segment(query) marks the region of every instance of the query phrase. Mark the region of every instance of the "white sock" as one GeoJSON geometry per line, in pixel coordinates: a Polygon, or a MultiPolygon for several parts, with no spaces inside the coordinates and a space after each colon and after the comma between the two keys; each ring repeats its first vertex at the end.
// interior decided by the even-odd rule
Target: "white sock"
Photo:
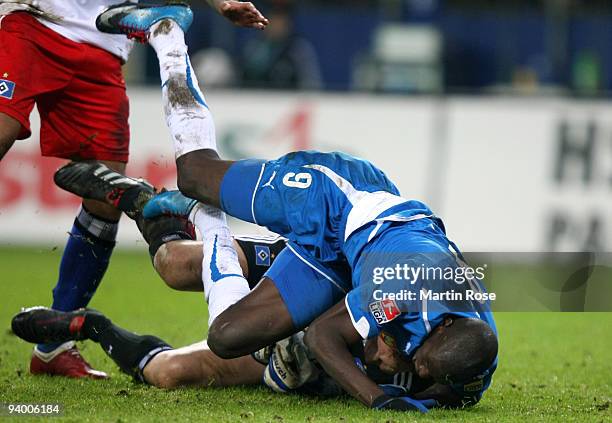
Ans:
{"type": "Polygon", "coordinates": [[[156,51],[160,66],[160,72],[164,110],[167,125],[172,136],[176,158],[195,150],[208,149],[216,150],[216,139],[214,122],[203,95],[199,88],[197,79],[191,65],[186,46],[182,29],[172,20],[162,20],[151,27],[149,38],[149,43],[156,51]]]}
{"type": "MultiPolygon", "coordinates": [[[[165,20],[153,25],[150,30],[149,43],[155,50],[159,60],[165,118],[173,139],[176,158],[195,150],[208,149],[217,150],[214,122],[203,95],[199,89],[197,80],[188,56],[183,32],[177,24],[170,20],[165,20]]],[[[204,248],[204,256],[202,266],[202,277],[205,295],[208,304],[210,325],[217,316],[250,292],[249,285],[243,275],[233,243],[233,239],[226,221],[225,213],[216,208],[201,204],[195,207],[190,220],[194,223],[202,235],[204,248]]]]}
{"type": "Polygon", "coordinates": [[[233,244],[233,238],[227,225],[225,213],[215,207],[199,204],[192,213],[191,219],[202,235],[204,248],[203,249],[204,255],[202,265],[202,277],[205,296],[208,303],[210,325],[218,315],[245,296],[250,292],[249,284],[244,277],[238,260],[238,256],[233,244]]]}

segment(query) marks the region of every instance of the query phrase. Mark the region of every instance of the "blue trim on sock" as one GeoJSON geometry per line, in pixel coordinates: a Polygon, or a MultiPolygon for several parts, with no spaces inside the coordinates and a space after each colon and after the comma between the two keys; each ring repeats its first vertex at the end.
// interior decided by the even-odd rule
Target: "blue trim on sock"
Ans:
{"type": "Polygon", "coordinates": [[[211,273],[212,282],[216,282],[222,279],[233,276],[243,278],[243,275],[233,274],[225,274],[221,273],[216,264],[217,254],[217,235],[215,235],[212,254],[210,267],[211,273]]]}
{"type": "Polygon", "coordinates": [[[202,97],[201,93],[199,91],[195,86],[193,82],[192,77],[191,66],[188,54],[185,54],[186,68],[186,78],[188,87],[197,102],[202,105],[208,109],[209,108],[202,97]]]}
{"type": "Polygon", "coordinates": [[[273,358],[271,356],[269,365],[268,366],[269,373],[272,379],[277,385],[280,389],[286,392],[290,390],[290,389],[281,379],[277,373],[276,370],[272,364],[272,362],[273,358]]]}

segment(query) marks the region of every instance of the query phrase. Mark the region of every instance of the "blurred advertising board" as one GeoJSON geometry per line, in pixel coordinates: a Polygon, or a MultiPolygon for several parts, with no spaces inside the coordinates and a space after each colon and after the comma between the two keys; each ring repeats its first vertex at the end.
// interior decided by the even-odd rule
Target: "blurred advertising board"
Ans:
{"type": "MultiPolygon", "coordinates": [[[[579,251],[585,249],[612,250],[612,104],[555,100],[484,98],[449,98],[306,94],[224,91],[205,93],[215,118],[219,148],[222,156],[233,159],[249,157],[273,158],[290,151],[303,149],[340,150],[368,159],[384,170],[406,197],[424,199],[445,221],[449,234],[465,251],[579,251]]],[[[39,157],[37,118],[33,116],[33,138],[19,142],[0,164],[0,245],[29,243],[62,246],[80,201],[53,186],[52,174],[63,161],[39,157]]],[[[154,89],[130,89],[132,141],[129,175],[146,177],[157,186],[174,187],[176,183],[173,151],[162,113],[160,92],[154,89]]],[[[119,246],[137,249],[144,246],[133,224],[125,219],[120,230],[119,246]]],[[[235,230],[242,233],[263,230],[234,222],[235,230]]]]}

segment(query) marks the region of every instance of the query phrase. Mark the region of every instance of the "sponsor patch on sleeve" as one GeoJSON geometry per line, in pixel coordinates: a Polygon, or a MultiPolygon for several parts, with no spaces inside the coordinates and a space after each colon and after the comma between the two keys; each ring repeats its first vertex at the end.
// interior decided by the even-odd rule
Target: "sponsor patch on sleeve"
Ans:
{"type": "Polygon", "coordinates": [[[401,312],[395,301],[390,299],[386,299],[384,300],[376,301],[369,304],[369,309],[378,325],[383,324],[391,321],[401,314],[401,312]]]}

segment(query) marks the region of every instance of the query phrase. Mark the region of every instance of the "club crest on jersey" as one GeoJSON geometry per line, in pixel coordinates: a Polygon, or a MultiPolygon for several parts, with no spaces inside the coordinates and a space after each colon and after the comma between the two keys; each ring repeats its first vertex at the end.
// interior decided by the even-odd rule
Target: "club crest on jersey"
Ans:
{"type": "Polygon", "coordinates": [[[390,299],[386,299],[384,300],[376,301],[369,304],[370,311],[378,324],[386,323],[391,321],[401,314],[401,312],[395,301],[390,299]]]}
{"type": "Polygon", "coordinates": [[[259,245],[255,245],[256,265],[261,266],[265,266],[269,267],[271,263],[271,255],[269,246],[259,245]]]}
{"type": "Polygon", "coordinates": [[[13,97],[15,87],[15,83],[11,81],[4,79],[0,79],[0,96],[1,98],[12,99],[13,97]]]}

